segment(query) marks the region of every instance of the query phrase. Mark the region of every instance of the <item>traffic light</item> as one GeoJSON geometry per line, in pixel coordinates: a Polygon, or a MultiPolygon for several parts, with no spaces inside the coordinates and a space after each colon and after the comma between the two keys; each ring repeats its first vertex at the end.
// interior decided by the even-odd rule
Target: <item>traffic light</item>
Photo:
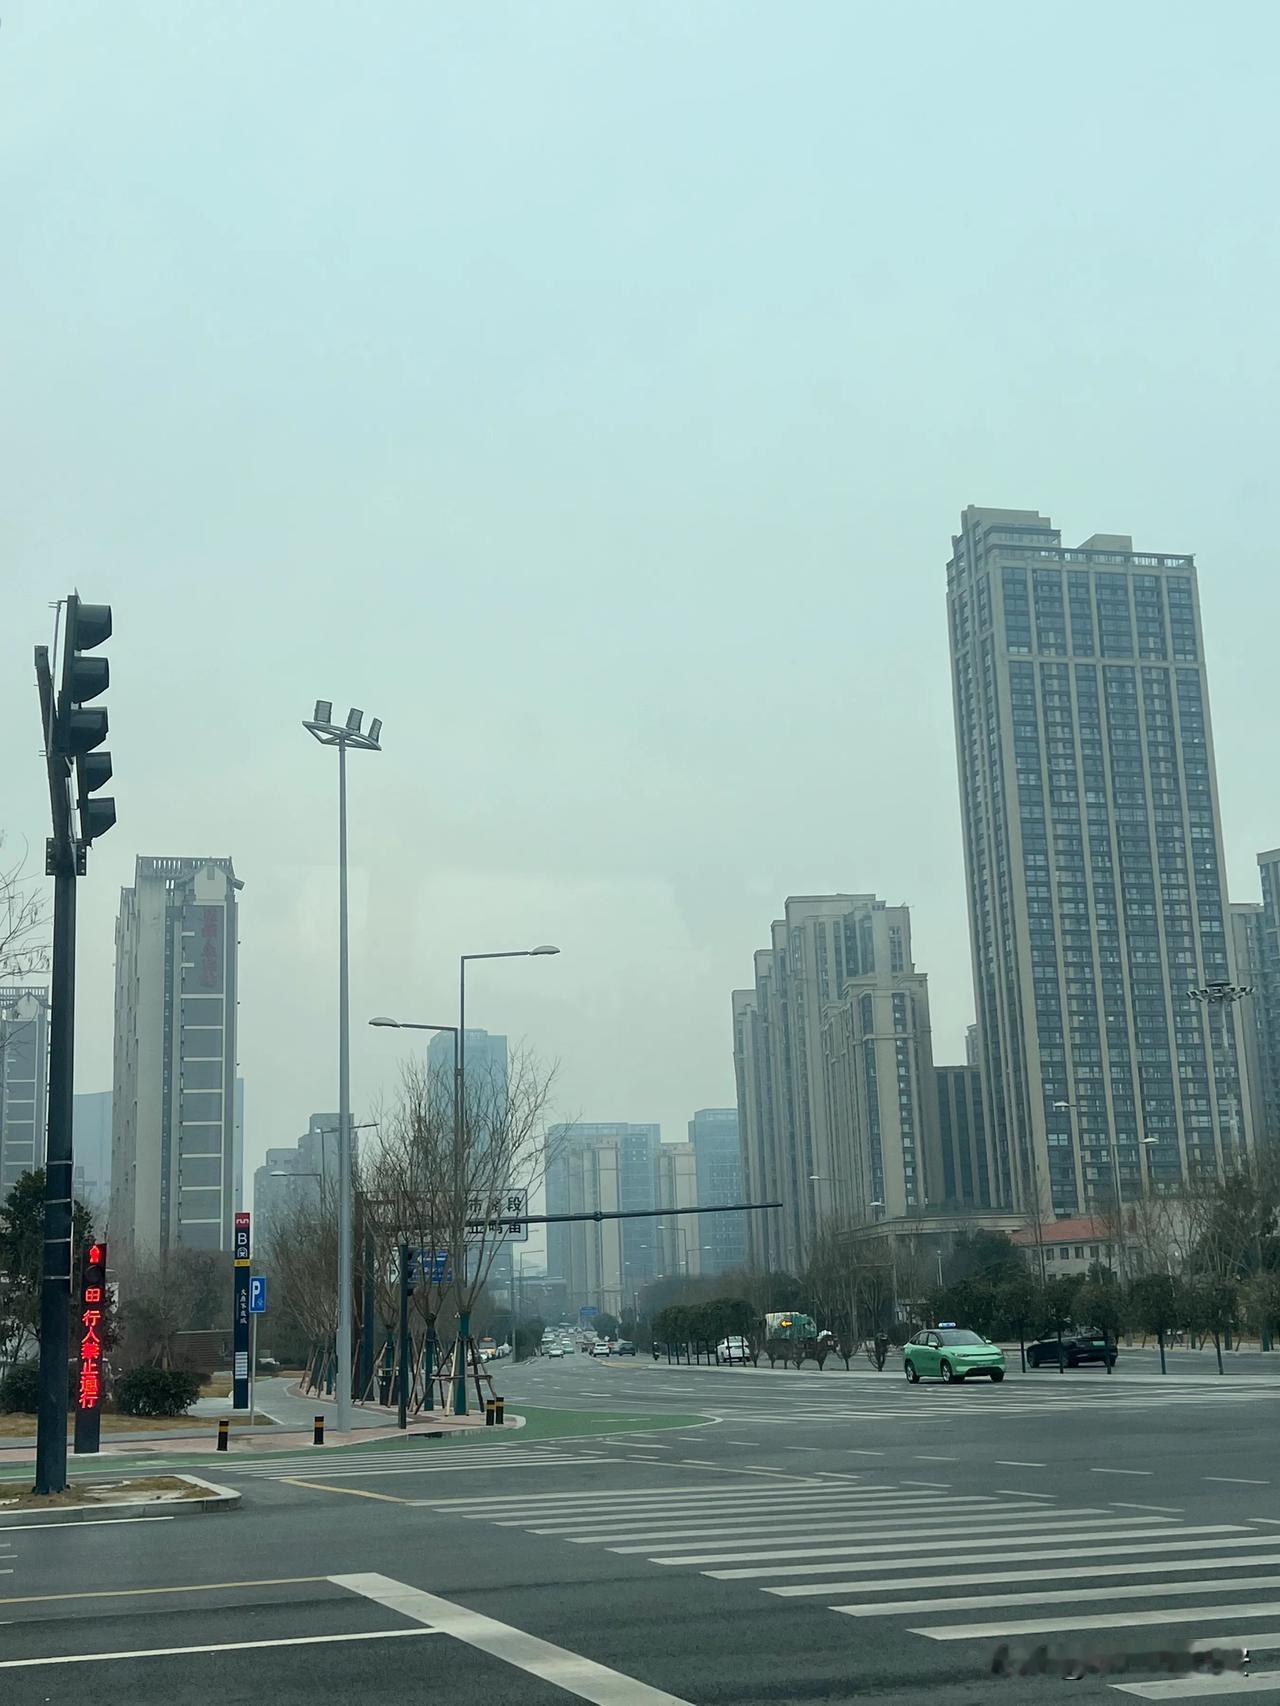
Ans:
{"type": "Polygon", "coordinates": [[[106,692],[110,680],[109,663],[105,657],[85,655],[110,637],[112,630],[111,606],[86,604],[74,593],[67,598],[67,624],[62,663],[62,679],[58,705],[59,743],[65,757],[74,761],[76,770],[76,802],[79,815],[80,841],[85,847],[116,824],[115,799],[93,797],[112,777],[111,755],[101,747],[108,734],[108,716],[105,707],[86,707],[86,702],[106,692]]]}

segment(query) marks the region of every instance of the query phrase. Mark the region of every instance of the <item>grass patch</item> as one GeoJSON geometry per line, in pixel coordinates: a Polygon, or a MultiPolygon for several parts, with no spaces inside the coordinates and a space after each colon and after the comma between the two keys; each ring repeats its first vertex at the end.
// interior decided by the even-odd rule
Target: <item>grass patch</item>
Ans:
{"type": "Polygon", "coordinates": [[[0,1496],[0,1513],[76,1507],[103,1506],[161,1498],[168,1500],[206,1497],[207,1491],[175,1476],[146,1475],[103,1482],[82,1481],[57,1494],[42,1495],[27,1491],[0,1496]]]}

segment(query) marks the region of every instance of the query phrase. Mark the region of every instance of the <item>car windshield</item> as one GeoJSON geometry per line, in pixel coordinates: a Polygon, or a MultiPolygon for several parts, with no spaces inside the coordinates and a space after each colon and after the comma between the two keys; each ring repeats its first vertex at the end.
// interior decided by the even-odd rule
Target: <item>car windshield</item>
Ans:
{"type": "Polygon", "coordinates": [[[959,1329],[940,1330],[938,1335],[943,1345],[952,1346],[977,1346],[988,1343],[983,1337],[969,1330],[959,1329]]]}

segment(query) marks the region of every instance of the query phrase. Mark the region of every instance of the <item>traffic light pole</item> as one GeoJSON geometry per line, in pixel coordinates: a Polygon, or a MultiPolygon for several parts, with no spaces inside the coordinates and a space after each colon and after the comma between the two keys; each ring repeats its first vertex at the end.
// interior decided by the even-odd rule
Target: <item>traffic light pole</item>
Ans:
{"type": "Polygon", "coordinates": [[[44,1235],[40,1312],[40,1349],[35,1493],[48,1494],[64,1492],[67,1478],[67,1426],[70,1294],[71,1287],[73,1214],[72,1203],[73,1153],[72,1146],[76,885],[73,863],[71,870],[59,868],[55,875],[54,915],[50,1017],[48,1110],[44,1208],[44,1235]]]}

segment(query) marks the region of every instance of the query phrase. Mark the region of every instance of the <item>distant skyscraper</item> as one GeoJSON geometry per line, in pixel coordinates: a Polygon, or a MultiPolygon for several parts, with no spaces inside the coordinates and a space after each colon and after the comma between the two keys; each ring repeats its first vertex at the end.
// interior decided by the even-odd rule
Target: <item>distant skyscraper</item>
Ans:
{"type": "Polygon", "coordinates": [[[993,1170],[986,1135],[980,1073],[976,1066],[935,1066],[939,1114],[939,1134],[942,1172],[941,1187],[936,1196],[938,1206],[960,1209],[987,1210],[1004,1206],[993,1194],[993,1170]]]}
{"type": "Polygon", "coordinates": [[[1280,849],[1257,855],[1263,897],[1259,964],[1257,972],[1254,1011],[1261,1034],[1261,1060],[1264,1085],[1264,1106],[1260,1113],[1255,1108],[1255,1122],[1259,1121],[1272,1142],[1280,1141],[1280,849]]]}
{"type": "Polygon", "coordinates": [[[973,1067],[980,1067],[981,1054],[977,1023],[968,1026],[966,1030],[965,1043],[965,1056],[967,1065],[973,1067]]]}
{"type": "MultiPolygon", "coordinates": [[[[551,1127],[547,1134],[546,1202],[548,1214],[652,1209],[658,1205],[657,1153],[662,1149],[658,1125],[604,1122],[551,1127]]],[[[632,1221],[553,1223],[547,1229],[548,1275],[566,1280],[570,1305],[574,1310],[587,1303],[614,1315],[657,1271],[657,1221],[645,1218],[632,1221]]]]}
{"type": "Polygon", "coordinates": [[[948,609],[974,976],[991,1142],[1000,1198],[1067,1218],[1104,1204],[1111,1191],[1111,1140],[1118,1154],[1122,1193],[1234,1163],[1250,1123],[1240,1067],[1240,1014],[1231,1011],[1215,1045],[1208,1015],[1186,992],[1207,980],[1231,978],[1233,966],[1195,567],[1191,556],[1135,553],[1127,536],[1095,535],[1073,551],[1035,511],[966,509],[948,567],[948,609]],[[1232,1106],[1244,1112],[1233,1136],[1232,1106]]]}
{"type": "Polygon", "coordinates": [[[912,963],[909,911],[868,895],[792,896],[772,928],[772,946],[755,954],[755,989],[733,994],[735,1065],[747,1196],[751,1201],[782,1200],[783,1210],[752,1214],[746,1229],[753,1260],[798,1272],[818,1227],[872,1221],[920,1210],[941,1183],[927,982],[912,963]]]}
{"type": "MultiPolygon", "coordinates": [[[[704,1264],[709,1254],[700,1214],[686,1213],[665,1215],[649,1224],[657,1230],[658,1273],[665,1276],[696,1277],[707,1271],[704,1264]]],[[[659,1207],[687,1210],[698,1206],[698,1183],[695,1150],[692,1143],[659,1143],[657,1151],[656,1178],[659,1207]]]]}
{"type": "MultiPolygon", "coordinates": [[[[508,1091],[508,1040],[506,1036],[468,1027],[465,1042],[465,1067],[468,1107],[482,1119],[485,1107],[504,1104],[508,1091]]],[[[447,1032],[433,1036],[427,1048],[427,1069],[432,1078],[451,1085],[454,1071],[454,1037],[447,1032]]],[[[510,1287],[515,1246],[503,1241],[494,1251],[487,1284],[491,1292],[504,1292],[510,1287]]]]}
{"type": "MultiPolygon", "coordinates": [[[[742,1152],[739,1136],[739,1118],[737,1108],[699,1109],[687,1126],[696,1162],[697,1198],[699,1205],[729,1204],[744,1201],[742,1152]]],[[[747,1214],[700,1214],[701,1243],[712,1248],[703,1251],[702,1271],[716,1275],[741,1267],[746,1260],[747,1214]]]]}
{"type": "Polygon", "coordinates": [[[122,890],[117,924],[111,1194],[108,1234],[116,1256],[153,1255],[174,1248],[230,1249],[235,1195],[235,1103],[237,983],[237,880],[230,859],[138,858],[133,887],[122,890]]]}
{"type": "Polygon", "coordinates": [[[25,1173],[43,1167],[45,1154],[47,1098],[48,992],[44,987],[0,986],[0,1197],[25,1173]]]}
{"type": "Polygon", "coordinates": [[[332,1113],[312,1113],[307,1130],[293,1147],[268,1148],[264,1162],[255,1172],[252,1209],[254,1249],[263,1248],[274,1222],[301,1204],[315,1210],[327,1198],[332,1201],[338,1185],[337,1150],[338,1114],[332,1113]]]}
{"type": "Polygon", "coordinates": [[[73,1145],[75,1188],[76,1196],[92,1209],[96,1229],[104,1226],[109,1196],[111,1147],[112,1091],[75,1094],[73,1098],[73,1145]]]}

